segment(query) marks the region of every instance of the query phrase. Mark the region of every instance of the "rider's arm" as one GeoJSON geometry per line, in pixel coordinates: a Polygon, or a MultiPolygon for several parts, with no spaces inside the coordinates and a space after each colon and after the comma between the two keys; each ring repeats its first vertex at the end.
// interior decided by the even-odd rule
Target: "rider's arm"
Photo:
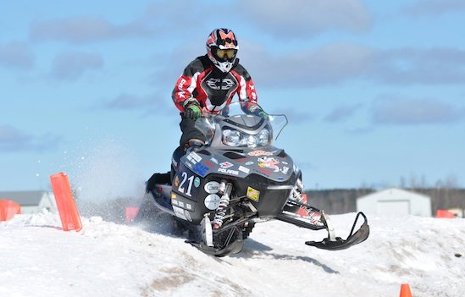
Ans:
{"type": "Polygon", "coordinates": [[[239,86],[237,91],[240,101],[244,102],[246,106],[252,105],[256,105],[258,102],[258,98],[253,79],[251,77],[245,68],[240,64],[239,64],[233,69],[232,74],[235,76],[239,83],[239,86]]]}
{"type": "Polygon", "coordinates": [[[244,67],[239,64],[233,71],[233,74],[239,82],[238,94],[241,102],[241,106],[244,112],[257,115],[263,117],[267,117],[267,115],[258,104],[258,99],[254,83],[251,77],[244,67]]]}
{"type": "Polygon", "coordinates": [[[197,83],[197,79],[203,68],[202,64],[199,59],[195,59],[185,68],[182,75],[177,80],[174,88],[172,93],[172,97],[173,101],[178,109],[184,113],[185,107],[193,103],[199,104],[199,102],[194,98],[193,93],[196,87],[197,83]]]}

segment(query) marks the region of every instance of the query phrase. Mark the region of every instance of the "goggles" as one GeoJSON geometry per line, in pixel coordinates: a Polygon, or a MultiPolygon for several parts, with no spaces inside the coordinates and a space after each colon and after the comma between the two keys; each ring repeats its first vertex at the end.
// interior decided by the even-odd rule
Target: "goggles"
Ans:
{"type": "Polygon", "coordinates": [[[216,51],[216,55],[221,59],[226,59],[224,58],[230,59],[234,58],[236,55],[237,50],[235,49],[217,49],[216,51]]]}

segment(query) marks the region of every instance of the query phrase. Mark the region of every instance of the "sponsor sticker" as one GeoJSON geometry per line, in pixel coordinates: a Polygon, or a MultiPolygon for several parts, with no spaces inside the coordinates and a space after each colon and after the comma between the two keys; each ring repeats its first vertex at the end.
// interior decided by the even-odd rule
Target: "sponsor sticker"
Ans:
{"type": "Polygon", "coordinates": [[[176,216],[184,220],[187,220],[186,215],[185,217],[184,211],[183,209],[176,206],[173,206],[173,210],[176,216]]]}
{"type": "Polygon", "coordinates": [[[246,167],[242,166],[239,166],[238,170],[239,168],[239,172],[240,171],[244,173],[248,174],[250,173],[250,169],[246,167]]]}
{"type": "Polygon", "coordinates": [[[206,166],[210,168],[212,168],[216,166],[212,161],[208,160],[203,160],[202,163],[206,166]]]}
{"type": "Polygon", "coordinates": [[[261,173],[267,176],[269,176],[273,173],[268,169],[259,167],[258,169],[260,173],[261,173]]]}
{"type": "Polygon", "coordinates": [[[176,176],[173,183],[176,188],[179,187],[180,181],[178,176],[176,176]]]}
{"type": "Polygon", "coordinates": [[[199,187],[201,182],[200,183],[200,178],[198,177],[197,176],[194,180],[194,185],[197,189],[199,187]]]}
{"type": "Polygon", "coordinates": [[[209,168],[201,163],[197,163],[193,166],[192,170],[199,175],[203,177],[205,176],[209,169],[209,168]]]}
{"type": "Polygon", "coordinates": [[[204,190],[209,194],[214,194],[218,193],[220,185],[218,182],[214,181],[209,181],[211,182],[206,183],[204,187],[204,190]]]}
{"type": "Polygon", "coordinates": [[[259,191],[251,187],[248,187],[247,190],[247,197],[252,200],[256,202],[258,202],[259,201],[260,193],[259,191]]]}
{"type": "Polygon", "coordinates": [[[202,157],[196,153],[194,152],[190,152],[186,157],[189,162],[185,163],[191,168],[193,167],[189,166],[190,164],[195,166],[198,163],[202,160],[202,157]]]}
{"type": "Polygon", "coordinates": [[[196,152],[192,152],[189,154],[195,161],[200,162],[202,159],[201,155],[200,157],[196,152]]]}
{"type": "Polygon", "coordinates": [[[277,166],[280,162],[276,158],[270,157],[262,157],[258,159],[258,166],[262,168],[267,168],[272,170],[275,172],[279,172],[280,170],[281,169],[277,166]]]}
{"type": "Polygon", "coordinates": [[[220,203],[220,198],[219,196],[215,194],[210,194],[212,195],[209,195],[205,198],[204,203],[208,210],[213,210],[217,209],[220,203]]]}
{"type": "Polygon", "coordinates": [[[187,160],[192,164],[196,164],[198,162],[190,155],[192,154],[190,154],[186,156],[187,160]]]}
{"type": "Polygon", "coordinates": [[[226,161],[226,162],[221,163],[219,164],[221,168],[227,169],[232,167],[234,165],[231,163],[226,161]]]}
{"type": "Polygon", "coordinates": [[[252,151],[248,153],[249,156],[253,156],[257,157],[262,156],[272,156],[273,154],[273,152],[266,151],[260,150],[254,150],[256,151],[252,151]]]}
{"type": "Polygon", "coordinates": [[[231,175],[237,175],[235,176],[239,175],[239,171],[235,170],[222,168],[218,168],[218,172],[231,175]]]}

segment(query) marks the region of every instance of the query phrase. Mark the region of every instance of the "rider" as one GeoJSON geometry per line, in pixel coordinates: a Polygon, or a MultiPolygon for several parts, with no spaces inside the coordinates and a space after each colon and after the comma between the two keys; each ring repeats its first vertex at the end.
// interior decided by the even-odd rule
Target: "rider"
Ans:
{"type": "Polygon", "coordinates": [[[180,145],[173,154],[171,172],[164,174],[155,173],[147,182],[146,187],[147,193],[157,184],[169,183],[172,179],[178,162],[189,146],[201,146],[205,141],[205,136],[195,128],[195,121],[204,114],[218,114],[230,104],[234,95],[238,94],[243,112],[254,114],[265,118],[268,116],[257,103],[257,96],[254,83],[250,75],[240,63],[236,56],[239,49],[238,43],[234,32],[225,28],[219,28],[212,31],[208,37],[206,44],[207,54],[196,58],[184,69],[183,73],[178,79],[172,93],[172,98],[180,113],[181,119],[180,126],[182,133],[180,140],[180,145]]]}
{"type": "Polygon", "coordinates": [[[236,37],[232,30],[224,28],[219,28],[212,31],[208,37],[206,44],[207,54],[196,58],[185,68],[183,73],[178,79],[172,93],[172,98],[180,113],[181,119],[180,126],[182,133],[179,147],[184,149],[193,145],[197,146],[204,144],[205,138],[195,127],[195,121],[203,114],[219,114],[224,108],[230,104],[234,95],[238,93],[244,112],[251,113],[264,117],[268,115],[257,105],[257,95],[253,80],[245,68],[239,62],[237,55],[239,48],[236,37]]]}

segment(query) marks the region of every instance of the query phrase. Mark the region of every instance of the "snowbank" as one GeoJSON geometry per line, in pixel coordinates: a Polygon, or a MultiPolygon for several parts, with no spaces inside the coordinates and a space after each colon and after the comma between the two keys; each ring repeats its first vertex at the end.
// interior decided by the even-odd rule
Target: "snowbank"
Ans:
{"type": "MultiPolygon", "coordinates": [[[[394,219],[368,218],[372,232],[369,239],[360,245],[347,250],[334,252],[319,250],[304,245],[304,241],[325,237],[324,231],[313,232],[275,221],[257,224],[240,255],[218,258],[205,255],[178,238],[156,229],[141,225],[124,226],[104,221],[98,217],[83,219],[84,229],[79,233],[61,231],[58,215],[45,213],[34,215],[17,215],[13,220],[0,223],[0,295],[9,297],[90,296],[110,297],[117,296],[133,297],[166,296],[302,296],[391,297],[398,296],[401,283],[408,282],[415,297],[448,297],[465,295],[465,220],[406,217],[394,219]]],[[[333,220],[342,237],[346,236],[350,229],[354,214],[333,216],[333,220]]]]}

